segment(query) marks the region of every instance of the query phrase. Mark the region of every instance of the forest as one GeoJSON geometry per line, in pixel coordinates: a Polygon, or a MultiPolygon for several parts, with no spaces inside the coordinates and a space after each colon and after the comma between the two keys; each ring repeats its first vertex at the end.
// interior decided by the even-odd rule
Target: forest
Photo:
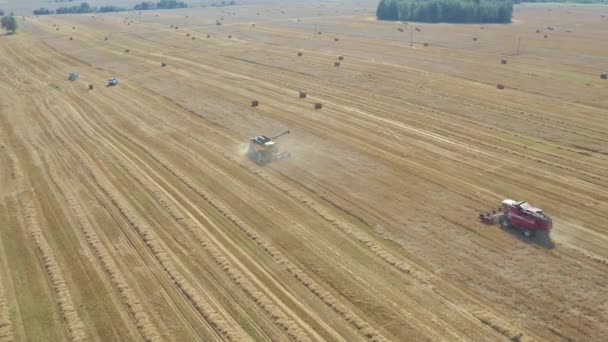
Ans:
{"type": "Polygon", "coordinates": [[[480,23],[510,23],[512,18],[513,4],[511,0],[381,0],[377,8],[377,18],[381,20],[394,20],[409,21],[432,22],[467,23],[479,22],[480,23]]]}

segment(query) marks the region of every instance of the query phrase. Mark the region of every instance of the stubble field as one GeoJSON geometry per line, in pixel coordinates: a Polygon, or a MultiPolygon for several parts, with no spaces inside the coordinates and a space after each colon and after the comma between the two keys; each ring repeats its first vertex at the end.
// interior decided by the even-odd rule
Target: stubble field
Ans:
{"type": "Polygon", "coordinates": [[[517,5],[513,25],[462,25],[376,22],[373,18],[375,3],[366,1],[355,4],[248,4],[243,6],[118,14],[27,17],[17,35],[0,38],[0,340],[190,340],[407,341],[502,340],[601,341],[608,333],[608,82],[598,76],[608,70],[608,8],[600,6],[517,5]],[[526,240],[514,232],[480,224],[477,213],[496,207],[504,197],[526,200],[547,210],[555,225],[550,240],[526,240]],[[260,168],[244,157],[249,136],[273,134],[291,130],[276,143],[293,157],[260,168]],[[106,88],[105,81],[115,75],[120,85],[106,88]],[[71,71],[80,72],[80,81],[66,81],[71,71]]]}

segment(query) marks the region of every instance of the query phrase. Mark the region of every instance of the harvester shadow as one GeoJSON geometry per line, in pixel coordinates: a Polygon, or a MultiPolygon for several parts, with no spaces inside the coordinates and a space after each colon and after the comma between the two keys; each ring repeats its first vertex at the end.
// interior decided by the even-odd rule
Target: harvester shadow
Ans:
{"type": "Polygon", "coordinates": [[[503,231],[511,235],[521,241],[527,244],[537,245],[538,246],[550,250],[555,248],[555,243],[552,239],[550,235],[543,232],[537,232],[532,238],[528,238],[523,235],[520,230],[513,228],[499,228],[503,231]]]}

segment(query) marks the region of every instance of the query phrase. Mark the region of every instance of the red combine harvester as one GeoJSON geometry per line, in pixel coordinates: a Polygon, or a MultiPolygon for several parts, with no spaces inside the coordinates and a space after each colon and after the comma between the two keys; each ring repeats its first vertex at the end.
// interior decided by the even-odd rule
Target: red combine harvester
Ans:
{"type": "Polygon", "coordinates": [[[535,235],[536,232],[543,232],[548,234],[552,228],[552,219],[543,213],[542,209],[536,208],[523,201],[519,202],[505,198],[502,202],[500,207],[496,210],[480,214],[480,219],[483,223],[490,224],[494,224],[498,222],[503,228],[509,228],[513,227],[521,231],[523,235],[529,238],[535,235]]]}

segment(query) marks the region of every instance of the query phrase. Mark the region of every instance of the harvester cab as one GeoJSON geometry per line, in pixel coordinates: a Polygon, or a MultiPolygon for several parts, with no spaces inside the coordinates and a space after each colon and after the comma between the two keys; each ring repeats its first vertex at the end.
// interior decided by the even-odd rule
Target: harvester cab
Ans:
{"type": "Polygon", "coordinates": [[[284,152],[280,152],[274,140],[286,134],[290,134],[289,130],[271,138],[263,135],[252,137],[250,141],[247,155],[250,160],[255,161],[259,165],[264,165],[276,160],[290,157],[290,153],[284,152]]]}

